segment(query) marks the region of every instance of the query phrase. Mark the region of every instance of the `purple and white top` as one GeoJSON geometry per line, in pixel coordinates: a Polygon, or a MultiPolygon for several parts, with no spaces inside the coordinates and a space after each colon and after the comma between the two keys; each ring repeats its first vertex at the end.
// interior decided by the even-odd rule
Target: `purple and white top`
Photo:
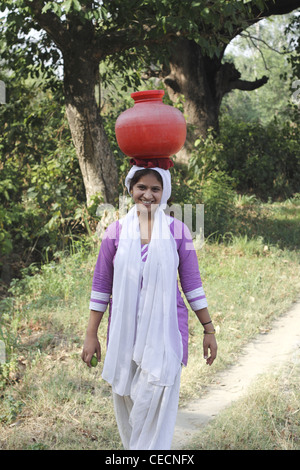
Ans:
{"type": "MultiPolygon", "coordinates": [[[[188,227],[183,223],[177,219],[167,216],[171,233],[176,242],[179,259],[178,273],[182,290],[192,310],[196,311],[208,306],[203,288],[199,269],[197,256],[192,242],[192,238],[188,227]]],[[[100,249],[94,272],[90,304],[90,309],[95,311],[104,312],[109,304],[108,339],[109,337],[109,328],[111,315],[113,274],[114,270],[114,259],[118,246],[120,231],[122,227],[119,221],[114,221],[107,229],[103,238],[100,249]]],[[[183,351],[182,363],[186,366],[188,357],[188,311],[179,290],[177,281],[177,306],[178,326],[182,337],[183,351]]],[[[141,255],[143,263],[147,260],[148,245],[141,245],[141,255]]]]}

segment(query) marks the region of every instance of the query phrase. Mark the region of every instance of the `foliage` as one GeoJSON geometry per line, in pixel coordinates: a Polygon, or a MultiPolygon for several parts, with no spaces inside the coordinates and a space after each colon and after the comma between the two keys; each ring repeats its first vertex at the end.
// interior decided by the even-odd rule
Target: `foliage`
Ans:
{"type": "Polygon", "coordinates": [[[231,187],[239,192],[253,194],[264,200],[290,197],[299,190],[300,171],[299,144],[299,129],[294,121],[279,122],[275,119],[267,125],[263,125],[259,122],[247,122],[235,120],[227,116],[222,116],[219,136],[215,136],[211,131],[206,139],[197,139],[189,165],[190,178],[197,180],[200,186],[210,179],[211,172],[219,171],[225,173],[231,180],[231,187]]]}
{"type": "MultiPolygon", "coordinates": [[[[1,2],[1,11],[5,13],[1,20],[1,58],[5,60],[7,73],[3,78],[8,86],[8,104],[0,108],[0,120],[3,131],[0,140],[1,165],[0,190],[0,243],[1,253],[0,264],[4,265],[17,254],[24,264],[52,258],[56,251],[64,250],[75,237],[95,227],[97,199],[87,213],[81,175],[64,113],[62,81],[58,77],[61,72],[62,56],[52,36],[45,33],[35,17],[35,7],[42,2],[20,0],[1,2]]],[[[43,18],[58,21],[65,31],[80,24],[80,31],[88,25],[93,27],[95,41],[104,49],[100,70],[101,80],[116,92],[114,97],[105,89],[99,103],[107,133],[120,171],[119,193],[124,191],[123,180],[130,164],[121,154],[115,140],[114,125],[117,115],[131,104],[124,97],[124,88],[137,86],[141,79],[140,66],[133,70],[132,65],[137,63],[143,46],[143,63],[154,56],[151,44],[162,56],[163,50],[158,46],[158,38],[170,39],[176,30],[201,44],[203,52],[211,56],[218,53],[217,31],[222,42],[229,40],[236,25],[240,26],[252,6],[262,6],[262,2],[230,2],[219,0],[209,9],[204,1],[194,2],[120,1],[88,2],[67,0],[58,2],[43,2],[43,18]],[[112,37],[119,45],[114,49],[112,37]]],[[[293,194],[299,173],[299,161],[296,157],[297,129],[287,124],[279,128],[275,122],[267,129],[256,123],[249,125],[224,120],[219,140],[209,131],[207,140],[197,139],[189,170],[174,169],[174,202],[198,203],[204,201],[209,211],[206,227],[209,232],[224,231],[231,214],[231,185],[242,191],[251,191],[263,196],[289,196],[293,194]]]]}
{"type": "Polygon", "coordinates": [[[222,142],[217,141],[213,129],[209,128],[206,138],[200,136],[194,143],[194,149],[192,152],[189,162],[189,167],[190,173],[194,175],[198,179],[201,186],[209,176],[212,171],[221,170],[220,161],[218,157],[222,151],[223,147],[222,142]]]}
{"type": "Polygon", "coordinates": [[[129,94],[122,91],[122,86],[116,79],[114,87],[109,86],[106,91],[106,99],[105,99],[102,112],[103,122],[106,134],[109,140],[111,148],[114,154],[119,171],[119,184],[118,193],[120,194],[124,193],[125,189],[124,181],[125,179],[124,175],[128,173],[130,166],[129,160],[121,151],[117,143],[115,132],[115,124],[118,117],[125,110],[133,106],[134,102],[131,98],[129,94]]]}
{"type": "Polygon", "coordinates": [[[20,401],[16,401],[15,398],[11,395],[7,395],[9,396],[5,397],[4,404],[4,410],[0,415],[0,422],[9,424],[16,420],[16,418],[20,412],[24,404],[20,401]]]}
{"type": "Polygon", "coordinates": [[[205,179],[201,188],[201,202],[204,206],[205,235],[210,237],[219,238],[219,236],[225,234],[232,226],[231,220],[234,215],[234,200],[235,194],[232,188],[233,184],[233,180],[223,172],[217,171],[211,173],[207,179],[205,179]]]}
{"type": "Polygon", "coordinates": [[[228,114],[234,118],[249,122],[259,121],[264,125],[273,121],[274,117],[282,122],[290,118],[291,95],[292,97],[291,85],[297,76],[290,63],[297,56],[299,62],[299,54],[297,54],[295,42],[298,37],[297,31],[291,28],[298,16],[292,13],[287,15],[265,19],[248,28],[232,41],[225,52],[225,60],[233,62],[240,73],[243,80],[251,80],[260,78],[264,75],[268,75],[268,82],[263,86],[253,91],[235,90],[225,96],[221,106],[221,113],[228,114]],[[285,33],[285,29],[289,29],[289,33],[285,33]]]}
{"type": "MultiPolygon", "coordinates": [[[[122,73],[124,86],[140,83],[139,71],[142,65],[154,63],[157,58],[164,62],[163,56],[167,53],[169,41],[179,36],[193,40],[200,45],[203,53],[211,57],[221,55],[224,44],[228,43],[235,34],[236,29],[246,27],[255,8],[263,9],[265,4],[264,0],[254,0],[247,2],[216,0],[208,8],[206,0],[193,1],[187,0],[113,0],[96,1],[76,0],[62,0],[58,2],[29,0],[7,0],[1,2],[0,8],[4,15],[0,28],[2,36],[6,42],[6,48],[2,57],[9,63],[15,63],[22,74],[34,71],[35,65],[39,65],[46,74],[48,70],[61,66],[63,61],[61,51],[68,55],[71,39],[75,40],[82,46],[87,43],[94,48],[94,60],[99,62],[108,59],[114,73],[122,73]]],[[[104,73],[101,80],[106,84],[111,82],[112,75],[104,73]]]]}
{"type": "Polygon", "coordinates": [[[218,239],[232,228],[232,220],[235,203],[235,193],[232,188],[234,183],[233,179],[221,171],[216,171],[212,169],[205,177],[199,176],[191,171],[179,167],[171,169],[172,177],[172,196],[169,202],[170,206],[177,204],[184,206],[184,204],[191,204],[193,208],[193,217],[196,217],[196,204],[204,204],[204,236],[211,239],[218,239]]]}
{"type": "MultiPolygon", "coordinates": [[[[22,267],[33,261],[50,260],[57,251],[65,250],[75,237],[94,229],[97,222],[96,212],[98,201],[87,212],[84,202],[84,193],[81,176],[64,113],[63,101],[59,92],[44,91],[41,82],[30,80],[11,80],[9,84],[10,99],[8,104],[0,110],[3,132],[0,140],[1,156],[1,171],[0,186],[1,208],[0,241],[2,257],[0,262],[7,263],[9,253],[12,263],[16,254],[20,257],[22,267]]],[[[230,230],[234,195],[232,189],[254,193],[259,197],[289,197],[296,191],[299,178],[299,159],[297,155],[298,129],[289,123],[281,125],[275,122],[266,126],[256,123],[235,122],[224,117],[219,138],[209,131],[207,139],[197,139],[189,168],[185,169],[176,164],[172,171],[173,187],[172,202],[183,204],[205,203],[205,234],[218,236],[230,230]]],[[[121,91],[115,98],[109,97],[103,110],[104,125],[115,155],[119,170],[119,194],[126,193],[124,186],[124,177],[129,167],[129,161],[120,152],[115,139],[114,126],[117,116],[132,104],[132,99],[123,97],[121,91]]]]}
{"type": "MultiPolygon", "coordinates": [[[[289,44],[288,47],[294,52],[289,56],[288,61],[292,67],[294,77],[299,79],[300,75],[300,63],[299,59],[300,53],[300,37],[299,33],[300,29],[300,15],[298,14],[293,16],[292,20],[286,28],[285,34],[289,40],[289,44]]],[[[286,77],[286,75],[283,76],[286,77]]]]}
{"type": "Polygon", "coordinates": [[[247,123],[241,121],[235,122],[224,117],[221,128],[220,139],[223,145],[223,150],[219,158],[223,161],[223,169],[235,180],[237,191],[254,193],[266,201],[270,198],[280,198],[284,199],[293,195],[299,188],[300,173],[299,142],[299,128],[292,122],[285,122],[280,124],[275,120],[264,127],[259,122],[247,123]]]}
{"type": "Polygon", "coordinates": [[[54,252],[67,246],[68,242],[75,234],[83,231],[83,217],[78,211],[83,204],[84,196],[81,175],[66,121],[60,93],[44,92],[39,84],[31,80],[15,80],[12,75],[9,80],[9,102],[0,109],[0,119],[2,131],[0,139],[0,150],[1,164],[0,183],[1,219],[0,232],[1,264],[8,261],[7,255],[13,252],[13,258],[18,255],[25,264],[31,261],[50,258],[54,252]]]}

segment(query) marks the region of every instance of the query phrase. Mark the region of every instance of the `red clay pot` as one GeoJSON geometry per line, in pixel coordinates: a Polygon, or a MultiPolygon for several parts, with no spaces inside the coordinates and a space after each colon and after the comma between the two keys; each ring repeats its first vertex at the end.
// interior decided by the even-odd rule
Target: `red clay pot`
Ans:
{"type": "Polygon", "coordinates": [[[165,158],[169,157],[175,154],[183,147],[186,137],[186,122],[181,112],[177,109],[162,102],[164,90],[149,90],[145,91],[132,93],[131,96],[135,102],[134,106],[128,109],[119,116],[116,122],[115,127],[116,136],[119,147],[124,154],[131,157],[143,160],[165,158]]]}

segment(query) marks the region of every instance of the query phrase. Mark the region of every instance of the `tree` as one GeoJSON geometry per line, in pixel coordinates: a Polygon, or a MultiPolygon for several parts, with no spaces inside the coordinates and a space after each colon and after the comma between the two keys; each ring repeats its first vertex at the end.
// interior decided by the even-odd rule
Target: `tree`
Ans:
{"type": "Polygon", "coordinates": [[[188,21],[188,17],[179,20],[181,10],[190,3],[185,0],[178,5],[178,1],[102,0],[98,1],[82,0],[63,0],[54,2],[41,0],[9,0],[1,3],[1,10],[7,13],[2,28],[7,43],[6,60],[10,61],[10,54],[20,46],[27,55],[27,66],[32,66],[33,61],[38,61],[43,68],[53,66],[62,61],[65,102],[66,111],[84,182],[88,205],[94,195],[101,193],[103,200],[109,202],[115,202],[117,195],[117,168],[103,125],[95,97],[95,87],[99,79],[99,62],[110,56],[115,56],[117,64],[122,62],[122,51],[137,46],[165,41],[179,29],[179,24],[185,24],[186,29],[192,29],[193,23],[188,21]],[[28,35],[32,29],[39,31],[40,35],[35,44],[28,35]],[[45,31],[47,36],[40,33],[45,31]]]}
{"type": "Polygon", "coordinates": [[[0,298],[2,293],[2,280],[7,286],[12,277],[18,277],[21,269],[30,264],[52,259],[55,253],[66,250],[79,237],[88,230],[91,219],[85,207],[85,196],[81,174],[63,106],[61,89],[58,85],[55,92],[49,89],[48,81],[43,87],[43,79],[23,78],[12,72],[5,74],[1,69],[0,77],[8,86],[9,91],[7,104],[0,107],[0,120],[1,124],[0,145],[0,298]]]}
{"type": "Polygon", "coordinates": [[[253,93],[245,93],[239,90],[235,90],[225,96],[222,102],[220,116],[229,114],[232,118],[246,122],[261,122],[264,126],[273,121],[275,116],[277,121],[283,122],[293,116],[291,108],[292,102],[292,95],[291,86],[294,82],[296,76],[289,61],[293,56],[295,49],[290,44],[290,39],[296,37],[292,35],[288,36],[285,32],[295,15],[291,14],[266,19],[253,25],[232,41],[232,47],[226,49],[225,60],[234,62],[237,69],[241,72],[247,81],[267,73],[269,77],[268,83],[253,93]]]}
{"type": "Polygon", "coordinates": [[[167,49],[172,53],[169,62],[170,73],[164,79],[172,97],[184,94],[189,119],[203,130],[212,125],[217,127],[217,116],[222,97],[233,88],[262,85],[266,79],[251,85],[241,81],[237,71],[227,64],[221,64],[226,45],[249,24],[272,14],[282,14],[299,6],[299,0],[253,0],[246,2],[219,0],[203,1],[179,0],[61,0],[56,2],[41,0],[9,0],[1,2],[1,11],[7,10],[7,19],[2,28],[7,44],[7,59],[16,46],[26,50],[28,61],[38,60],[43,68],[52,67],[62,61],[66,111],[84,181],[88,205],[94,195],[100,192],[105,202],[115,202],[117,187],[117,169],[103,125],[95,97],[95,87],[99,79],[99,63],[108,57],[125,71],[147,47],[150,56],[154,57],[154,51],[161,53],[167,49]],[[28,43],[27,37],[31,29],[46,32],[35,42],[28,43]]]}
{"type": "MultiPolygon", "coordinates": [[[[198,135],[206,137],[207,129],[211,127],[217,131],[219,127],[219,111],[223,97],[233,89],[252,91],[262,86],[269,80],[267,76],[251,81],[241,79],[241,74],[232,63],[224,61],[224,55],[226,48],[230,41],[250,26],[265,18],[275,15],[281,15],[292,11],[300,6],[300,0],[268,0],[264,2],[248,2],[242,7],[241,2],[236,2],[235,11],[233,2],[227,2],[219,11],[207,8],[207,15],[216,16],[212,21],[214,27],[209,30],[208,26],[199,17],[198,26],[198,38],[193,39],[181,38],[175,40],[172,44],[170,58],[168,64],[163,66],[159,72],[159,76],[163,79],[171,98],[175,103],[183,94],[183,108],[189,122],[193,127],[198,135]],[[224,12],[232,11],[235,16],[240,8],[239,17],[230,23],[225,31],[226,19],[224,12]],[[206,42],[210,42],[217,41],[217,46],[211,55],[203,46],[206,42]]],[[[181,159],[186,160],[188,157],[184,151],[181,159]]]]}

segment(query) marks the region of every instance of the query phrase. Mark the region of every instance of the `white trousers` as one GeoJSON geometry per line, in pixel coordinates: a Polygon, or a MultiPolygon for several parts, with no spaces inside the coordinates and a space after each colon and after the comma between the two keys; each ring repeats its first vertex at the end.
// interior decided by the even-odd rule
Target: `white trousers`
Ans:
{"type": "Polygon", "coordinates": [[[124,448],[130,450],[169,450],[171,446],[178,408],[181,371],[180,369],[172,387],[165,387],[149,384],[143,371],[138,368],[137,369],[132,382],[130,396],[121,396],[113,392],[113,399],[116,419],[120,435],[124,448]]]}

